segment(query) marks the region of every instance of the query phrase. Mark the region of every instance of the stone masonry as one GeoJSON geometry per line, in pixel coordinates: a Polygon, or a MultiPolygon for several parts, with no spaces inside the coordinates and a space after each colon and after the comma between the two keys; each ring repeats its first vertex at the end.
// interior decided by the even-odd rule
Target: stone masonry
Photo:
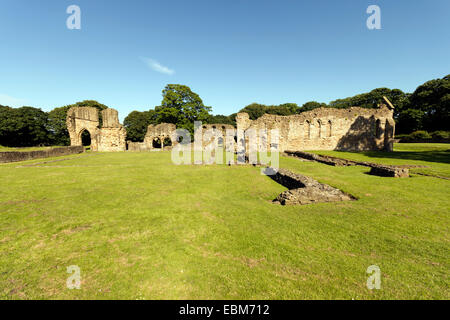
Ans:
{"type": "Polygon", "coordinates": [[[91,107],[73,107],[68,110],[66,122],[71,142],[71,146],[82,146],[82,141],[81,136],[84,131],[90,132],[91,140],[91,151],[126,151],[126,146],[125,140],[126,138],[126,130],[119,122],[117,110],[108,108],[109,109],[102,110],[103,127],[99,128],[99,122],[98,109],[91,107]]]}
{"type": "Polygon", "coordinates": [[[255,120],[250,120],[248,113],[237,113],[237,128],[247,132],[252,128],[259,136],[261,128],[267,130],[267,150],[270,150],[271,134],[271,129],[277,129],[279,137],[278,149],[281,153],[287,150],[338,150],[355,151],[378,150],[392,151],[395,125],[393,118],[393,105],[385,98],[386,104],[382,104],[376,109],[353,107],[345,109],[327,108],[319,108],[296,115],[282,116],[266,114],[255,120]]]}

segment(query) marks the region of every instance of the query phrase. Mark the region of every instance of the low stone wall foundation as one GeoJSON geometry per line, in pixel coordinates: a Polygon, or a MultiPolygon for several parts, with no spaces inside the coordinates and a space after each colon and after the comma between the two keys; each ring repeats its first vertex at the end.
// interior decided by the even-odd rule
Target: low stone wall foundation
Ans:
{"type": "MultiPolygon", "coordinates": [[[[356,200],[356,198],[351,195],[345,193],[340,190],[325,184],[320,183],[312,178],[298,174],[292,172],[284,169],[279,169],[276,174],[269,175],[271,178],[282,185],[290,189],[281,193],[274,201],[283,205],[302,205],[315,203],[328,202],[345,201],[356,200]]],[[[266,168],[267,172],[271,174],[272,168],[266,168]]]]}
{"type": "Polygon", "coordinates": [[[43,150],[27,151],[20,151],[0,152],[0,163],[5,163],[23,161],[43,158],[63,156],[67,155],[83,153],[85,148],[82,146],[70,146],[68,147],[61,147],[51,148],[43,150]]]}

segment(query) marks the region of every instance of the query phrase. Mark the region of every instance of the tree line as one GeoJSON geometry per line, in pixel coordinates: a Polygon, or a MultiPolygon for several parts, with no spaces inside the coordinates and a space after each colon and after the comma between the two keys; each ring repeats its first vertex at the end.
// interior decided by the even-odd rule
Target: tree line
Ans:
{"type": "MultiPolygon", "coordinates": [[[[355,106],[366,108],[377,108],[384,95],[395,105],[394,117],[397,123],[396,132],[402,134],[407,134],[418,130],[433,131],[450,131],[450,74],[442,78],[428,81],[421,85],[412,93],[406,93],[398,89],[378,88],[366,93],[332,101],[328,104],[315,101],[309,101],[300,106],[295,103],[286,103],[278,105],[268,105],[253,103],[242,108],[239,112],[247,112],[253,121],[266,113],[280,115],[292,115],[322,107],[333,108],[344,108],[355,106]]],[[[100,111],[109,107],[94,100],[85,100],[74,104],[55,108],[49,112],[45,112],[38,108],[27,106],[16,108],[0,105],[0,145],[14,147],[21,147],[41,145],[69,145],[70,141],[66,126],[66,117],[68,109],[75,106],[84,107],[95,107],[100,111]]],[[[127,130],[127,140],[136,141],[143,141],[148,125],[166,122],[175,124],[180,128],[187,128],[192,134],[194,121],[201,121],[205,123],[220,123],[236,125],[236,113],[229,115],[211,115],[211,106],[205,106],[199,95],[191,90],[188,86],[177,84],[169,84],[162,91],[163,98],[160,105],[147,111],[132,111],[124,120],[124,125],[127,130]]]]}

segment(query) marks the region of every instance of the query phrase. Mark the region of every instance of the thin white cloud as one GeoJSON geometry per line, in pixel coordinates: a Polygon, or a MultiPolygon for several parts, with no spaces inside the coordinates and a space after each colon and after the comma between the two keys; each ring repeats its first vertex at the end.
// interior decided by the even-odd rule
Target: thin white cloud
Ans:
{"type": "Polygon", "coordinates": [[[142,60],[148,67],[157,72],[169,75],[171,75],[175,73],[175,71],[167,67],[162,65],[157,61],[153,59],[144,57],[141,57],[142,60]]]}
{"type": "Polygon", "coordinates": [[[0,105],[8,106],[13,107],[18,107],[23,106],[23,105],[26,100],[18,98],[13,97],[5,94],[1,94],[0,92],[0,105]]]}

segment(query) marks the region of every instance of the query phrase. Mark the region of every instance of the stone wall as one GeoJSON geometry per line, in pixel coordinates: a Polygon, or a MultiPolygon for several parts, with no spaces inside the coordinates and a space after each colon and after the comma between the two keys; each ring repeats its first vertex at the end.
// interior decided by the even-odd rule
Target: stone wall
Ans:
{"type": "Polygon", "coordinates": [[[16,151],[0,152],[0,163],[4,163],[22,161],[44,158],[62,156],[81,153],[85,151],[83,146],[71,146],[69,147],[62,147],[50,148],[42,150],[28,151],[16,151]]]}
{"type": "Polygon", "coordinates": [[[68,110],[66,122],[71,142],[71,146],[82,146],[82,141],[81,136],[84,131],[89,132],[91,139],[91,151],[126,151],[126,146],[125,140],[126,138],[126,129],[119,122],[117,110],[109,108],[102,111],[102,118],[103,124],[102,128],[99,128],[99,124],[98,109],[91,107],[73,107],[68,110]]]}
{"type": "MultiPolygon", "coordinates": [[[[151,150],[156,148],[154,144],[159,143],[160,145],[160,149],[163,150],[164,148],[164,140],[170,139],[172,147],[177,143],[175,135],[176,133],[176,125],[168,123],[163,123],[156,125],[149,125],[144,140],[145,150],[151,150]]],[[[143,147],[141,144],[140,149],[141,147],[141,151],[143,147]]]]}
{"type": "Polygon", "coordinates": [[[202,143],[203,147],[211,145],[213,147],[227,147],[227,150],[234,150],[233,146],[234,138],[236,134],[236,130],[233,125],[225,124],[203,124],[201,130],[202,139],[202,143]],[[228,145],[225,144],[228,143],[228,145]]]}
{"type": "Polygon", "coordinates": [[[267,130],[267,149],[270,150],[271,134],[271,129],[277,129],[279,136],[279,151],[292,150],[343,150],[352,151],[381,150],[392,151],[395,125],[393,118],[393,107],[382,104],[376,109],[353,107],[347,109],[321,108],[316,109],[296,115],[282,116],[266,114],[254,121],[250,120],[247,113],[237,113],[237,128],[248,132],[254,128],[257,136],[262,128],[267,130]]]}
{"type": "Polygon", "coordinates": [[[144,142],[137,142],[127,141],[127,150],[130,151],[137,152],[146,151],[150,150],[144,142]]]}

